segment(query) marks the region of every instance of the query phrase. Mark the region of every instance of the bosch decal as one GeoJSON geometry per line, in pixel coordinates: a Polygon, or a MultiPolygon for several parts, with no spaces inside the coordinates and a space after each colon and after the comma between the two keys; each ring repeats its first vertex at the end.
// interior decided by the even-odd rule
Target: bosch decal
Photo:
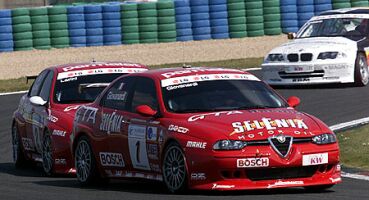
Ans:
{"type": "Polygon", "coordinates": [[[100,157],[100,161],[102,166],[117,167],[124,167],[125,165],[122,154],[118,153],[105,152],[101,152],[99,153],[100,157]]]}
{"type": "Polygon", "coordinates": [[[244,159],[237,159],[237,167],[240,168],[247,168],[264,167],[268,167],[269,165],[269,158],[246,158],[244,159]]]}

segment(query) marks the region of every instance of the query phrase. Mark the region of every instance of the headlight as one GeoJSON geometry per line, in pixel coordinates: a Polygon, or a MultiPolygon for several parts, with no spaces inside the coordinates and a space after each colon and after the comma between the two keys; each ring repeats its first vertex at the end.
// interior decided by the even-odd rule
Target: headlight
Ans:
{"type": "Polygon", "coordinates": [[[335,134],[322,134],[317,136],[316,136],[312,138],[313,143],[318,144],[328,144],[335,143],[337,140],[335,134]]]}
{"type": "Polygon", "coordinates": [[[265,61],[268,62],[280,62],[285,60],[285,59],[283,55],[284,54],[269,54],[266,59],[265,61]]]}
{"type": "Polygon", "coordinates": [[[216,150],[238,150],[244,148],[246,146],[246,142],[242,141],[232,140],[219,140],[221,141],[217,141],[213,146],[213,149],[216,150]]]}
{"type": "Polygon", "coordinates": [[[346,57],[346,54],[339,52],[323,52],[318,55],[318,59],[324,60],[327,59],[334,59],[342,57],[346,57]]]}

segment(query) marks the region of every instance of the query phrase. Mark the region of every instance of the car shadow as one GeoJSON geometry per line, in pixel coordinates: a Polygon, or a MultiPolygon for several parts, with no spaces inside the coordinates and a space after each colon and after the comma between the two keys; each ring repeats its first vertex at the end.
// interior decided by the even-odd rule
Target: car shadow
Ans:
{"type": "Polygon", "coordinates": [[[31,177],[41,177],[45,176],[39,166],[35,164],[31,164],[22,168],[16,168],[14,164],[15,163],[0,163],[0,173],[14,175],[14,176],[31,177]]]}
{"type": "Polygon", "coordinates": [[[173,194],[167,191],[163,183],[155,181],[141,180],[112,180],[108,183],[101,183],[91,186],[82,186],[78,183],[76,179],[70,179],[66,180],[61,180],[39,181],[35,182],[35,184],[46,186],[77,188],[84,189],[90,191],[103,191],[126,192],[130,193],[151,194],[156,194],[172,196],[184,195],[207,196],[242,196],[249,195],[259,196],[264,195],[287,194],[297,194],[318,193],[322,193],[320,194],[335,192],[331,190],[321,191],[320,192],[308,191],[302,188],[291,188],[279,189],[257,190],[233,191],[211,191],[189,190],[184,193],[178,194],[173,194]]]}

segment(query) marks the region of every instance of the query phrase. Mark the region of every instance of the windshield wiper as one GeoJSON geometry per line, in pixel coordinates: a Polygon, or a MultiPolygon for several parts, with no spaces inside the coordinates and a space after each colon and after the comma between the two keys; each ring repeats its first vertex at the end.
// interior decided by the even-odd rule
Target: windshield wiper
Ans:
{"type": "Polygon", "coordinates": [[[279,107],[272,106],[256,105],[252,105],[250,106],[243,106],[235,108],[233,109],[236,110],[246,110],[255,109],[259,109],[274,108],[281,108],[279,107]]]}
{"type": "Polygon", "coordinates": [[[193,109],[189,109],[177,110],[174,112],[179,113],[189,113],[204,112],[210,112],[219,111],[222,109],[205,109],[195,108],[193,109]]]}

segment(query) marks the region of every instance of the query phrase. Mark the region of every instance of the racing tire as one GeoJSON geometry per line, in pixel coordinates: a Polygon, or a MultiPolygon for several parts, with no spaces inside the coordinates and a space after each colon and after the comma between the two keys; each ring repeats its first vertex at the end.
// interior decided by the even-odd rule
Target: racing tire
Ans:
{"type": "Polygon", "coordinates": [[[323,185],[313,186],[309,186],[303,188],[309,192],[321,192],[333,187],[335,185],[333,184],[329,184],[327,185],[323,185]]]}
{"type": "Polygon", "coordinates": [[[361,87],[361,86],[365,86],[368,84],[369,80],[369,69],[366,56],[362,53],[358,53],[355,63],[355,68],[354,77],[355,85],[361,87]]]}
{"type": "Polygon", "coordinates": [[[52,142],[51,135],[49,131],[46,131],[44,135],[45,135],[43,140],[42,147],[42,167],[44,172],[46,176],[52,176],[54,171],[54,165],[53,161],[54,161],[52,149],[52,142]]]}
{"type": "Polygon", "coordinates": [[[76,173],[77,179],[82,186],[86,186],[94,184],[98,180],[99,174],[98,176],[98,171],[96,166],[96,162],[89,140],[86,136],[81,136],[78,141],[74,152],[75,162],[76,173]]]}
{"type": "Polygon", "coordinates": [[[16,168],[21,168],[27,166],[28,164],[27,160],[24,154],[23,147],[23,146],[21,143],[21,139],[19,134],[17,125],[14,123],[12,127],[12,138],[13,156],[13,160],[16,168]]]}
{"type": "Polygon", "coordinates": [[[163,180],[165,185],[170,192],[175,193],[179,193],[183,192],[187,189],[188,185],[187,174],[186,161],[184,153],[180,146],[176,143],[171,143],[166,147],[162,166],[163,176],[163,180]]]}

